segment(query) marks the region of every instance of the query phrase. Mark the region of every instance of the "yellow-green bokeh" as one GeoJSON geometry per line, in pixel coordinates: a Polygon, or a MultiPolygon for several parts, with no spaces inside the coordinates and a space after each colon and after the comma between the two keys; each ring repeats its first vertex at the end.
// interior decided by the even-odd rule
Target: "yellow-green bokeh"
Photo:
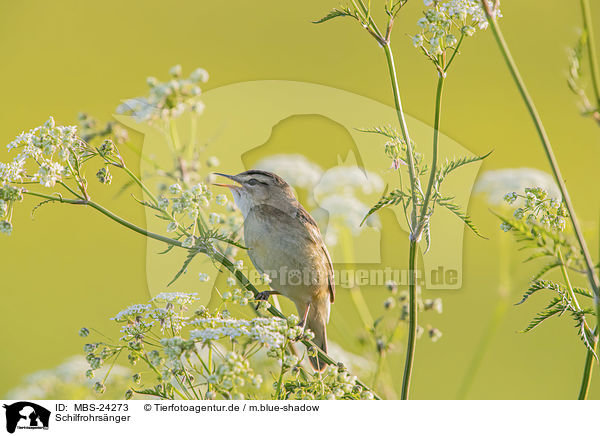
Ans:
{"type": "MultiPolygon", "coordinates": [[[[145,76],[165,77],[168,67],[179,62],[187,72],[200,65],[212,75],[206,89],[247,80],[281,79],[311,82],[339,88],[389,104],[393,103],[382,52],[357,24],[344,19],[317,26],[310,23],[337,3],[312,0],[298,3],[276,1],[250,2],[115,1],[3,2],[0,6],[0,39],[2,98],[0,109],[0,143],[6,144],[17,134],[43,122],[50,114],[63,124],[74,123],[77,112],[83,110],[108,120],[120,100],[145,93],[145,76]]],[[[39,209],[34,220],[30,220],[31,201],[16,211],[14,235],[0,238],[2,315],[0,321],[3,357],[0,369],[0,396],[29,372],[56,365],[81,350],[82,340],[75,334],[82,325],[113,331],[107,318],[128,304],[146,300],[146,241],[86,208],[51,206],[39,209]]],[[[600,128],[578,114],[575,99],[566,86],[566,47],[575,41],[580,20],[578,7],[558,1],[505,0],[502,27],[542,115],[594,255],[598,252],[598,207],[597,168],[600,161],[600,128]]],[[[467,42],[447,82],[442,131],[475,154],[496,150],[481,169],[527,166],[548,169],[535,132],[489,32],[483,32],[467,42]]],[[[455,398],[463,374],[498,298],[498,225],[482,198],[473,198],[468,209],[490,240],[482,240],[465,233],[463,290],[430,293],[444,297],[445,313],[434,322],[445,334],[439,343],[418,342],[413,398],[455,398]]],[[[518,308],[510,306],[472,387],[469,398],[573,398],[577,391],[585,354],[569,319],[557,319],[527,336],[516,333],[542,303],[538,299],[518,308]]],[[[411,1],[397,23],[394,46],[406,112],[418,119],[431,124],[436,75],[431,66],[412,46],[405,34],[412,32],[423,2],[411,1]]],[[[319,120],[291,119],[278,126],[264,148],[264,153],[305,151],[309,158],[323,148],[342,149],[349,136],[337,126],[319,120]]],[[[142,223],[146,215],[126,196],[113,198],[114,191],[95,186],[96,197],[132,221],[142,223]]],[[[514,251],[512,280],[514,295],[525,286],[532,269],[519,263],[525,256],[514,251]]],[[[407,256],[392,240],[382,248],[387,252],[400,251],[400,262],[407,256]]],[[[600,398],[599,377],[596,373],[590,396],[600,398]]],[[[598,5],[594,5],[593,18],[600,20],[598,5]]],[[[128,161],[135,165],[135,155],[127,154],[128,161]]],[[[0,159],[7,160],[6,150],[0,150],[0,159]]]]}

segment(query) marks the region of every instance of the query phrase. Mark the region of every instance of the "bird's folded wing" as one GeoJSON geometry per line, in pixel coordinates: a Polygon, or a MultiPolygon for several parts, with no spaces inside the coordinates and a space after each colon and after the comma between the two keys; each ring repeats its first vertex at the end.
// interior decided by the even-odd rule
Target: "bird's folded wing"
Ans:
{"type": "Polygon", "coordinates": [[[298,219],[306,224],[309,230],[310,235],[314,242],[323,252],[325,254],[329,288],[330,298],[331,303],[333,303],[335,299],[335,280],[333,267],[331,257],[324,242],[320,231],[317,224],[310,214],[299,204],[298,206],[297,215],[298,219]]]}

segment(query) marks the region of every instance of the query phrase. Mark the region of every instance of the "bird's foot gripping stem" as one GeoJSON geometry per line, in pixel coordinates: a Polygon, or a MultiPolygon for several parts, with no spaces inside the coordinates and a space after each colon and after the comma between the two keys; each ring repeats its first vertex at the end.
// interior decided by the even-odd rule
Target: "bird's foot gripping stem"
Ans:
{"type": "Polygon", "coordinates": [[[260,302],[260,301],[267,301],[271,295],[279,295],[279,292],[275,291],[263,291],[255,295],[255,301],[259,302],[259,304],[256,305],[256,309],[258,309],[260,302]]]}
{"type": "Polygon", "coordinates": [[[257,294],[256,293],[255,300],[258,301],[267,301],[269,298],[273,293],[274,292],[268,291],[264,291],[257,294]]]}

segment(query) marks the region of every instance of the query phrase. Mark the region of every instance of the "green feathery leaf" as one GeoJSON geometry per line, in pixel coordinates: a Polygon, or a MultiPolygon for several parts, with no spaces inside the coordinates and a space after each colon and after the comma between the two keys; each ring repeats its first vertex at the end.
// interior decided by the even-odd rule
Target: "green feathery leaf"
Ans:
{"type": "Polygon", "coordinates": [[[221,233],[218,229],[214,229],[204,235],[203,234],[203,239],[207,241],[216,240],[229,244],[241,249],[248,250],[248,247],[244,246],[240,242],[233,239],[229,236],[223,233],[221,233]]]}
{"type": "Polygon", "coordinates": [[[59,200],[48,199],[50,200],[46,200],[42,201],[33,208],[31,212],[31,218],[33,219],[37,210],[43,206],[50,203],[56,202],[59,200]]]}
{"type": "Polygon", "coordinates": [[[520,333],[525,333],[529,332],[538,326],[543,322],[548,319],[557,314],[564,312],[565,308],[560,302],[561,300],[560,298],[556,297],[547,308],[539,312],[529,324],[526,328],[520,331],[520,333]]]}
{"type": "Polygon", "coordinates": [[[561,285],[551,281],[541,280],[535,280],[524,294],[521,301],[515,304],[519,305],[525,302],[531,295],[540,290],[545,289],[553,290],[560,294],[561,296],[565,294],[565,289],[561,287],[561,285]]]}
{"type": "Polygon", "coordinates": [[[355,11],[353,11],[346,7],[342,7],[333,9],[326,15],[320,19],[312,22],[315,24],[319,24],[330,20],[335,18],[342,17],[350,17],[358,19],[355,11]]]}
{"type": "Polygon", "coordinates": [[[581,295],[586,297],[593,298],[593,293],[590,291],[586,289],[582,288],[573,288],[573,292],[579,295],[581,295]]]}
{"type": "Polygon", "coordinates": [[[448,174],[449,174],[453,171],[465,165],[476,162],[480,161],[488,157],[493,151],[493,150],[482,156],[467,156],[461,157],[457,159],[456,158],[450,161],[446,161],[436,172],[436,182],[438,187],[448,174]]]}
{"type": "Polygon", "coordinates": [[[552,262],[551,262],[542,267],[532,278],[531,280],[534,281],[538,280],[547,273],[555,268],[560,266],[561,262],[557,260],[552,262]]]}
{"type": "Polygon", "coordinates": [[[370,215],[381,209],[389,206],[396,205],[400,204],[404,199],[410,200],[411,197],[409,195],[398,189],[397,189],[386,195],[384,194],[376,205],[372,207],[363,219],[360,225],[362,225],[370,215]]]}
{"type": "Polygon", "coordinates": [[[454,197],[439,197],[435,200],[437,204],[446,208],[456,215],[460,219],[478,236],[486,239],[479,231],[472,221],[468,214],[461,211],[459,207],[452,201],[454,197]]]}
{"type": "Polygon", "coordinates": [[[189,249],[188,252],[186,259],[183,264],[179,271],[178,271],[174,277],[167,285],[168,288],[171,284],[172,284],[184,273],[185,273],[189,265],[197,254],[202,250],[196,249],[189,249]]]}
{"type": "Polygon", "coordinates": [[[358,131],[365,133],[371,133],[378,134],[382,135],[391,139],[399,139],[403,141],[400,135],[393,127],[389,126],[375,126],[377,127],[363,128],[357,128],[358,131]]]}
{"type": "Polygon", "coordinates": [[[585,318],[585,311],[573,313],[573,317],[576,322],[576,327],[578,330],[578,334],[588,351],[592,353],[597,361],[598,359],[595,350],[595,343],[596,339],[593,333],[587,325],[585,318]]]}

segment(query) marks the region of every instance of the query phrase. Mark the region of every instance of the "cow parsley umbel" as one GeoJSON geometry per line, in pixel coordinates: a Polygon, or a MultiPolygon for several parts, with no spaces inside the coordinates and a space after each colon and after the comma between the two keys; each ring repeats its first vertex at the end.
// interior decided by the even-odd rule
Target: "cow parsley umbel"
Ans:
{"type": "MultiPolygon", "coordinates": [[[[84,348],[91,373],[102,368],[108,368],[106,380],[118,355],[126,355],[131,366],[142,365],[146,370],[135,374],[124,396],[129,399],[136,395],[150,396],[163,399],[227,399],[262,398],[268,395],[274,399],[354,399],[373,398],[373,394],[342,367],[334,365],[324,374],[307,369],[306,359],[295,354],[294,344],[304,339],[310,340],[313,334],[299,326],[297,316],[288,319],[260,317],[246,319],[232,318],[226,310],[210,310],[195,303],[197,299],[194,294],[163,292],[144,304],[135,304],[121,311],[112,319],[120,325],[121,337],[116,343],[104,341],[84,344],[84,348]],[[264,380],[274,375],[276,381],[271,385],[265,384],[264,380]]],[[[95,389],[99,394],[105,390],[101,382],[95,389]]]]}

